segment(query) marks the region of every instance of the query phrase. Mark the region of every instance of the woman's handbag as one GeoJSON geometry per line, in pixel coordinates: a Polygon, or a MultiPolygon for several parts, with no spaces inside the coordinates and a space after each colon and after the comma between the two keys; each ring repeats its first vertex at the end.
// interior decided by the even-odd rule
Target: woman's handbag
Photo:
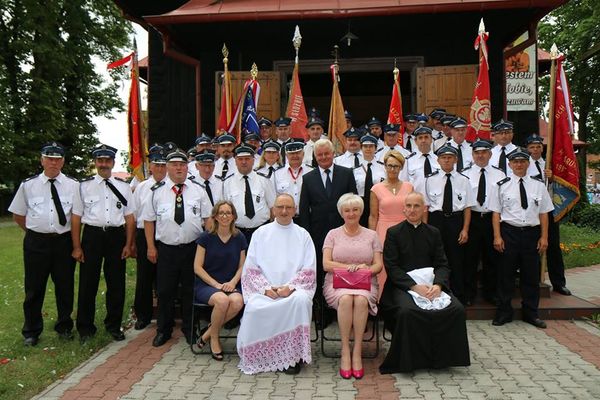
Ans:
{"type": "Polygon", "coordinates": [[[371,290],[371,273],[370,269],[359,269],[353,272],[351,272],[343,268],[334,268],[333,273],[333,289],[352,289],[371,290]]]}

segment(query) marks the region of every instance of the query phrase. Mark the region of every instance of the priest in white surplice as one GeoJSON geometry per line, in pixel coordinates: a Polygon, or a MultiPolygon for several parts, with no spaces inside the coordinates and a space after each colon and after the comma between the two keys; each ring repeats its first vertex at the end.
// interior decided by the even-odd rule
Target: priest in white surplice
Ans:
{"type": "Polygon", "coordinates": [[[302,363],[311,363],[310,327],[312,314],[312,302],[316,286],[316,261],[314,245],[308,232],[291,221],[296,210],[293,198],[285,193],[277,197],[274,207],[275,221],[257,229],[250,244],[241,279],[243,296],[246,304],[237,339],[237,347],[240,358],[239,367],[246,374],[282,370],[290,374],[297,374],[300,370],[302,363]]]}

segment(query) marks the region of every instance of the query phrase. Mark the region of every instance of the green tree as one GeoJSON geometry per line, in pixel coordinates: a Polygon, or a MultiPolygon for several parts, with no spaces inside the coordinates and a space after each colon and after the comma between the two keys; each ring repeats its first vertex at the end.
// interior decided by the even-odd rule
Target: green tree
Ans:
{"type": "MultiPolygon", "coordinates": [[[[112,0],[0,0],[0,80],[0,135],[3,139],[0,144],[0,183],[14,183],[26,176],[39,171],[39,147],[43,142],[56,140],[68,147],[66,172],[80,177],[89,170],[89,150],[97,141],[97,130],[92,121],[95,116],[110,116],[114,110],[122,110],[124,106],[117,95],[118,81],[107,82],[94,69],[94,60],[106,62],[116,60],[131,49],[131,24],[123,18],[112,0]]],[[[114,79],[124,78],[124,71],[114,73],[114,79]]]]}
{"type": "MultiPolygon", "coordinates": [[[[540,46],[548,51],[554,42],[566,57],[563,64],[570,84],[570,91],[578,125],[578,133],[579,139],[590,144],[590,151],[595,153],[600,152],[600,52],[586,59],[584,55],[592,46],[600,44],[600,0],[571,0],[545,17],[538,27],[538,36],[540,46]]],[[[548,103],[550,80],[548,76],[540,80],[540,92],[543,105],[548,103]]],[[[581,179],[581,186],[585,191],[585,163],[586,149],[579,152],[581,179]]]]}

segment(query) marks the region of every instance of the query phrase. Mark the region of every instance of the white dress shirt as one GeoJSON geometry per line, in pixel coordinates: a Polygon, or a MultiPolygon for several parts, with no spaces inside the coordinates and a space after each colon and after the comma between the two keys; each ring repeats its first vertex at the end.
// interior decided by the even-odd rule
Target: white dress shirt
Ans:
{"type": "Polygon", "coordinates": [[[151,189],[157,182],[153,176],[150,176],[149,178],[138,184],[136,189],[133,193],[132,198],[135,210],[134,214],[136,221],[136,226],[139,230],[144,228],[143,211],[144,207],[151,204],[152,191],[151,189]]]}
{"type": "Polygon", "coordinates": [[[81,215],[83,210],[79,189],[80,185],[78,181],[61,173],[55,178],[54,184],[57,190],[66,219],[66,225],[60,225],[51,192],[51,185],[46,174],[42,173],[25,180],[21,183],[8,209],[13,214],[25,217],[26,228],[39,233],[55,233],[62,234],[71,231],[71,214],[81,215]]]}
{"type": "Polygon", "coordinates": [[[536,176],[540,175],[540,173],[537,168],[535,163],[538,161],[541,172],[541,179],[544,180],[546,179],[546,175],[544,170],[546,165],[545,161],[541,156],[538,160],[534,160],[531,156],[529,160],[530,164],[528,168],[527,175],[532,176],[536,176]]]}
{"type": "MultiPolygon", "coordinates": [[[[426,157],[420,151],[416,150],[413,155],[406,158],[405,164],[400,174],[400,179],[412,183],[415,191],[425,194],[425,182],[424,165],[426,157]]],[[[429,161],[431,166],[432,172],[441,169],[437,161],[437,157],[431,150],[428,154],[429,161]]]]}
{"type": "MultiPolygon", "coordinates": [[[[502,151],[502,146],[497,145],[492,148],[492,155],[489,164],[498,167],[499,165],[499,161],[500,155],[502,151]]],[[[507,155],[518,147],[512,143],[510,143],[505,146],[505,154],[507,155]]],[[[509,164],[508,157],[506,162],[507,168],[506,172],[507,176],[512,176],[512,170],[509,164]]]]}
{"type": "Polygon", "coordinates": [[[301,190],[304,175],[313,170],[311,166],[303,164],[298,169],[294,170],[288,165],[274,172],[274,183],[276,195],[287,193],[293,197],[296,207],[296,214],[298,214],[298,210],[301,190]]]}
{"type": "Polygon", "coordinates": [[[96,175],[81,182],[80,187],[80,193],[83,206],[83,213],[81,220],[83,224],[99,227],[118,227],[125,224],[125,217],[134,213],[136,207],[133,203],[131,190],[128,184],[123,181],[111,176],[109,180],[126,200],[128,205],[123,204],[122,202],[107,185],[102,177],[97,174],[96,175]]]}
{"type": "Polygon", "coordinates": [[[233,174],[237,173],[237,168],[234,157],[232,157],[226,160],[224,159],[221,157],[215,161],[215,165],[214,174],[217,178],[225,179],[232,176],[233,174]],[[225,177],[222,176],[223,172],[223,165],[227,160],[228,169],[227,173],[225,177]]]}
{"type": "Polygon", "coordinates": [[[371,163],[372,179],[372,185],[382,182],[386,177],[386,173],[383,164],[383,162],[374,160],[370,161],[363,160],[362,166],[353,169],[354,176],[357,188],[358,195],[363,197],[371,194],[369,193],[365,193],[366,176],[368,163],[371,163]]]}
{"type": "Polygon", "coordinates": [[[475,201],[472,207],[472,211],[483,213],[488,213],[492,211],[489,208],[490,200],[498,197],[498,187],[500,187],[496,184],[507,176],[499,169],[488,164],[487,166],[483,167],[485,176],[485,199],[482,206],[477,200],[477,196],[482,168],[474,164],[461,172],[469,178],[469,181],[473,198],[475,201]]]}
{"type": "Polygon", "coordinates": [[[364,159],[362,153],[359,151],[355,153],[352,153],[348,151],[345,152],[345,153],[339,156],[334,158],[334,164],[342,166],[353,169],[355,165],[355,161],[356,157],[358,157],[358,161],[360,165],[364,159]],[[357,154],[357,156],[354,155],[357,154]]]}
{"type": "Polygon", "coordinates": [[[155,222],[155,239],[167,245],[178,245],[187,244],[195,241],[203,230],[203,218],[209,218],[212,208],[204,190],[194,180],[186,179],[182,191],[184,214],[184,220],[181,225],[175,222],[176,194],[177,189],[174,182],[167,176],[164,181],[152,187],[151,206],[144,207],[143,216],[144,221],[150,221],[155,222]]]}
{"type": "MultiPolygon", "coordinates": [[[[219,201],[223,200],[223,181],[219,178],[214,175],[210,175],[212,176],[208,179],[208,184],[211,191],[214,204],[210,203],[210,200],[207,193],[207,198],[209,201],[209,205],[213,206],[219,201]]],[[[205,179],[199,175],[197,175],[194,180],[199,184],[206,193],[206,179],[205,179]]]]}
{"type": "MultiPolygon", "coordinates": [[[[456,212],[464,210],[468,207],[472,207],[475,201],[473,198],[469,178],[453,170],[450,177],[452,188],[452,212],[456,212]]],[[[429,212],[442,211],[445,186],[448,178],[443,170],[438,170],[426,178],[425,187],[425,192],[426,203],[429,207],[429,212]]]]}
{"type": "MultiPolygon", "coordinates": [[[[463,165],[463,169],[467,168],[474,163],[472,155],[472,149],[469,143],[464,140],[460,145],[453,140],[455,139],[451,139],[448,144],[457,149],[461,148],[460,149],[462,156],[463,165]]],[[[458,161],[455,165],[455,170],[457,169],[458,161]]]]}
{"type": "Polygon", "coordinates": [[[392,150],[396,150],[400,152],[405,158],[409,156],[411,153],[406,149],[398,144],[392,147],[385,145],[379,150],[377,152],[375,155],[375,160],[383,163],[384,162],[384,158],[387,153],[392,150]]]}
{"type": "Polygon", "coordinates": [[[255,228],[262,225],[270,219],[270,213],[275,201],[275,192],[274,185],[271,180],[259,175],[256,172],[252,171],[247,175],[251,191],[255,214],[251,219],[246,216],[245,203],[245,181],[244,176],[239,172],[224,181],[223,190],[223,198],[232,202],[238,213],[238,218],[235,225],[242,228],[255,228]]]}

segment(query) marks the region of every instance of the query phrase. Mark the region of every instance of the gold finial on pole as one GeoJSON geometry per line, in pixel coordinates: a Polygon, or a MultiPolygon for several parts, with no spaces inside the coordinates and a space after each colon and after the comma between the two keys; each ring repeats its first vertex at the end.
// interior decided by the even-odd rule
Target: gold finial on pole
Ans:
{"type": "Polygon", "coordinates": [[[399,78],[400,71],[399,70],[397,67],[397,60],[398,59],[394,58],[394,68],[393,70],[394,80],[398,80],[399,78]]]}
{"type": "Polygon", "coordinates": [[[256,79],[258,75],[258,69],[256,63],[253,63],[251,69],[251,76],[253,80],[257,80],[256,79]]]}
{"type": "Polygon", "coordinates": [[[299,50],[301,45],[302,37],[300,33],[299,27],[300,26],[296,25],[294,35],[292,40],[296,53],[295,59],[295,63],[298,63],[299,54],[299,50]]]}
{"type": "Polygon", "coordinates": [[[222,53],[224,58],[223,59],[223,63],[226,64],[228,63],[228,58],[229,52],[227,48],[225,43],[223,44],[222,53]]]}
{"type": "Polygon", "coordinates": [[[478,32],[480,35],[485,33],[485,26],[483,18],[481,18],[479,26],[478,32]]]}
{"type": "Polygon", "coordinates": [[[556,44],[557,43],[553,43],[553,44],[551,47],[550,53],[552,61],[560,57],[560,53],[556,44]]]}

